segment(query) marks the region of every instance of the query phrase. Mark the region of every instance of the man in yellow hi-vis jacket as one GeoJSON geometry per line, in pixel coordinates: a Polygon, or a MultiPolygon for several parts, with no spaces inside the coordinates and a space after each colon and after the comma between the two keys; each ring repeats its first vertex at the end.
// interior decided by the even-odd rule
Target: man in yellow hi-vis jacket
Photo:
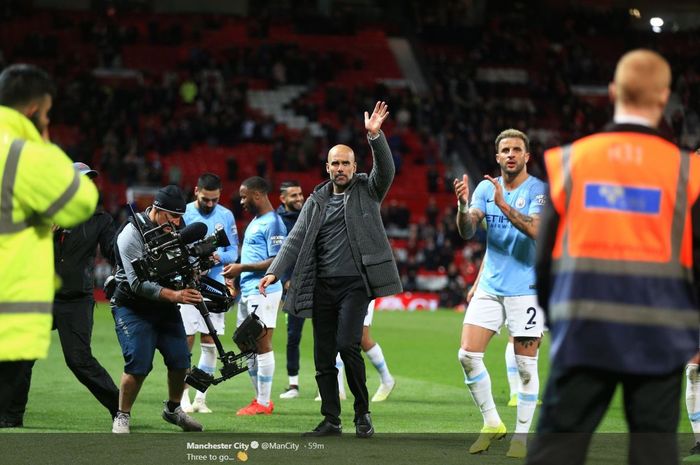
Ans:
{"type": "Polygon", "coordinates": [[[99,194],[92,181],[75,170],[69,157],[58,147],[48,142],[48,113],[52,105],[54,86],[48,73],[32,65],[18,64],[7,67],[0,76],[0,412],[4,411],[13,394],[14,387],[36,359],[47,357],[52,321],[52,304],[55,290],[52,224],[68,228],[87,220],[93,214],[99,194]]]}

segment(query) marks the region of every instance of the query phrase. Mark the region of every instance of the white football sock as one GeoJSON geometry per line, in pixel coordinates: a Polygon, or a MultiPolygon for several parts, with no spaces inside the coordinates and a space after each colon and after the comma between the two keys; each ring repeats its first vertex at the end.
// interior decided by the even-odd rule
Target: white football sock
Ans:
{"type": "Polygon", "coordinates": [[[181,406],[190,406],[191,404],[189,396],[189,389],[188,385],[185,385],[185,387],[181,400],[181,406]]]}
{"type": "Polygon", "coordinates": [[[297,375],[295,376],[289,376],[289,385],[292,386],[298,386],[299,384],[299,376],[297,375]]]}
{"type": "Polygon", "coordinates": [[[512,342],[508,342],[506,347],[505,354],[505,360],[507,373],[507,377],[510,391],[509,394],[510,396],[517,395],[519,382],[520,378],[518,373],[518,369],[514,349],[514,345],[512,342]]]}
{"type": "Polygon", "coordinates": [[[491,382],[489,374],[483,362],[484,353],[470,352],[466,351],[460,348],[458,352],[458,358],[462,366],[466,384],[474,400],[481,412],[486,426],[492,427],[496,427],[501,424],[501,420],[498,414],[493,398],[491,390],[491,382]]]}
{"type": "MultiPolygon", "coordinates": [[[[200,343],[201,351],[198,368],[211,375],[214,375],[216,367],[216,346],[212,343],[200,343]]],[[[206,392],[203,393],[195,389],[195,400],[205,400],[206,396],[206,392]]]]}
{"type": "Polygon", "coordinates": [[[256,399],[258,394],[258,360],[259,356],[253,356],[247,360],[248,371],[255,393],[256,399]]]}
{"type": "Polygon", "coordinates": [[[688,364],[686,368],[686,404],[688,416],[689,417],[696,442],[700,442],[700,376],[698,372],[698,364],[688,364]]]}
{"type": "Polygon", "coordinates": [[[275,367],[274,351],[271,351],[257,356],[258,362],[258,374],[257,379],[258,383],[257,398],[259,404],[266,406],[268,406],[270,402],[270,396],[275,367]]]}
{"type": "Polygon", "coordinates": [[[345,396],[344,368],[344,363],[339,353],[338,353],[336,357],[336,366],[338,373],[337,378],[338,382],[339,394],[341,396],[345,396]]]}
{"type": "Polygon", "coordinates": [[[374,366],[379,374],[381,378],[381,383],[386,384],[391,384],[395,381],[390,373],[380,346],[377,342],[373,347],[365,352],[371,362],[374,366]]]}
{"type": "Polygon", "coordinates": [[[527,438],[527,434],[529,431],[537,404],[539,388],[539,382],[537,357],[525,356],[516,354],[515,357],[517,362],[519,377],[517,413],[517,419],[515,429],[515,434],[524,442],[527,438]]]}

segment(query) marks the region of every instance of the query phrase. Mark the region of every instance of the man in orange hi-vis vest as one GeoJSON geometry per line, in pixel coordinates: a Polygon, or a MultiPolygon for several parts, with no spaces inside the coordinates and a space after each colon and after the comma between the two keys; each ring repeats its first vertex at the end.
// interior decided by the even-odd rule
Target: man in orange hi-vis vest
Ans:
{"type": "MultiPolygon", "coordinates": [[[[690,450],[690,455],[683,460],[686,461],[700,461],[700,368],[700,350],[688,363],[685,370],[686,380],[685,398],[688,418],[689,418],[694,436],[695,442],[694,446],[690,450]]],[[[696,155],[700,156],[700,147],[696,151],[696,155]]]]}
{"type": "Polygon", "coordinates": [[[551,366],[536,437],[528,453],[527,464],[583,464],[591,437],[604,415],[619,383],[622,387],[626,417],[630,433],[629,462],[635,464],[678,464],[677,437],[683,366],[698,349],[700,252],[700,156],[683,151],[655,131],[670,95],[671,71],[665,58],[650,50],[633,50],[619,60],[608,92],[615,103],[614,122],[603,131],[544,153],[550,185],[551,205],[543,214],[539,237],[536,270],[539,302],[547,313],[552,337],[551,366]]]}

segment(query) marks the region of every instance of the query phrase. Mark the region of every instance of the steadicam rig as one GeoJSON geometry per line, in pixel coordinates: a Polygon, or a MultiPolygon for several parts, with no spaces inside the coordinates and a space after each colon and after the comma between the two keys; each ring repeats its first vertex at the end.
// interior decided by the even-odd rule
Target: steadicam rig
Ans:
{"type": "Polygon", "coordinates": [[[231,245],[223,229],[218,228],[214,234],[206,237],[207,227],[204,223],[194,222],[178,232],[172,224],[166,223],[144,232],[137,218],[135,222],[144,240],[145,250],[144,256],[131,262],[139,279],[157,282],[164,286],[175,289],[191,288],[199,290],[205,300],[195,305],[202,316],[217,349],[219,359],[222,363],[221,376],[215,377],[194,366],[186,379],[186,383],[203,393],[212,385],[216,385],[248,370],[246,360],[255,356],[256,341],[268,330],[254,313],[246,319],[233,335],[233,340],[242,351],[237,354],[232,351],[226,352],[211,321],[210,314],[228,311],[234,300],[227,287],[223,284],[204,275],[216,264],[212,257],[217,248],[231,245]]]}
{"type": "MultiPolygon", "coordinates": [[[[256,345],[257,341],[267,330],[266,326],[261,322],[257,316],[253,313],[247,317],[234,333],[233,340],[242,352],[238,354],[232,351],[223,354],[219,344],[216,345],[220,355],[219,358],[223,364],[220,370],[222,376],[215,377],[193,365],[190,373],[185,378],[186,383],[201,392],[205,392],[211,385],[215,385],[248,370],[246,360],[256,355],[256,345]]],[[[216,333],[208,316],[205,320],[211,335],[216,335],[216,333]]],[[[218,337],[214,337],[215,345],[218,341],[218,337]]]]}

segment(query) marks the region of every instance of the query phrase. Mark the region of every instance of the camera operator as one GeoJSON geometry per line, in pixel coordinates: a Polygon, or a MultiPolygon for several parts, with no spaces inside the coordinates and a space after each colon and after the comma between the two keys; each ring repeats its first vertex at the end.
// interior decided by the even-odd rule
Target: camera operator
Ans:
{"type": "Polygon", "coordinates": [[[143,257],[145,250],[144,239],[134,222],[138,222],[142,232],[167,224],[163,232],[169,232],[180,225],[186,206],[181,190],[177,186],[169,185],[159,190],[152,206],[142,213],[136,214],[117,236],[115,254],[117,269],[115,275],[116,289],[111,301],[116,330],[125,361],[124,372],[121,379],[119,409],[113,423],[112,433],[130,433],[130,412],[144,380],[152,368],[152,363],[156,348],[161,352],[168,370],[168,398],[162,414],[163,419],[180,427],[186,431],[202,431],[202,425],[182,411],[180,403],[184,388],[186,372],[190,365],[190,355],[181,316],[176,303],[195,304],[203,301],[200,292],[194,289],[174,290],[155,282],[139,280],[131,261],[143,257]]]}

